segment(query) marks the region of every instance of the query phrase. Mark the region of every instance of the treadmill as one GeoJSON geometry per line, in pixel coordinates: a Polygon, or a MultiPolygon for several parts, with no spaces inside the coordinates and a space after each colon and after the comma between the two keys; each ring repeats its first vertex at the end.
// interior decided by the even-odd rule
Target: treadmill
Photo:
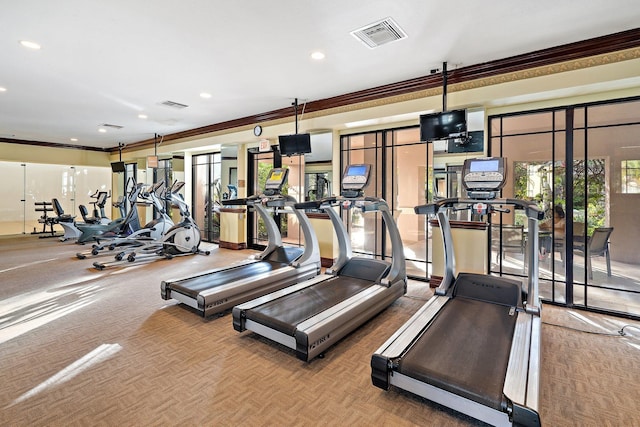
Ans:
{"type": "Polygon", "coordinates": [[[505,182],[505,167],[503,158],[466,159],[463,168],[463,183],[467,191],[467,198],[450,198],[414,208],[417,214],[437,214],[443,238],[445,261],[444,278],[433,297],[374,353],[371,360],[372,381],[375,386],[387,390],[392,386],[405,390],[495,426],[511,425],[540,426],[539,405],[541,310],[538,292],[538,221],[544,215],[533,202],[514,199],[500,199],[495,197],[505,182]],[[499,205],[514,205],[525,210],[528,220],[528,255],[529,259],[528,292],[523,291],[521,281],[483,274],[461,273],[454,279],[455,266],[450,225],[443,208],[462,209],[473,209],[474,213],[485,215],[492,212],[510,212],[499,205]]]}
{"type": "Polygon", "coordinates": [[[263,192],[244,199],[223,200],[224,205],[245,205],[254,209],[264,221],[268,236],[268,246],[260,253],[243,262],[184,278],[161,281],[161,297],[166,300],[174,299],[193,308],[204,317],[222,312],[238,304],[316,276],[320,273],[321,261],[318,240],[304,211],[293,208],[296,201],[293,197],[280,194],[288,175],[288,169],[274,168],[269,172],[263,192]],[[293,212],[296,216],[303,232],[305,245],[304,249],[297,247],[284,247],[278,227],[269,211],[283,212],[293,212]]]}
{"type": "Polygon", "coordinates": [[[335,229],[339,247],[339,257],[332,267],[320,276],[261,297],[234,307],[232,311],[234,329],[240,332],[249,330],[295,350],[297,358],[306,361],[322,355],[325,350],[384,309],[405,293],[407,283],[404,252],[399,232],[386,202],[382,199],[364,196],[363,190],[367,185],[370,174],[370,165],[359,164],[347,166],[342,179],[341,196],[297,204],[296,207],[323,209],[329,216],[335,229]],[[342,220],[334,209],[334,205],[341,205],[343,209],[357,208],[365,212],[379,212],[386,226],[392,246],[392,262],[362,257],[354,257],[347,232],[342,220]]]}

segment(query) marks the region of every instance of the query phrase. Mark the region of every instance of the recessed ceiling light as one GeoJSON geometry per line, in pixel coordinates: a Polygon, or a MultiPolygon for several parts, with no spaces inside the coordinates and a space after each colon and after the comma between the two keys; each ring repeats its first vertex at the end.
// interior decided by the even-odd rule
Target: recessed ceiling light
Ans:
{"type": "Polygon", "coordinates": [[[21,40],[20,43],[22,46],[30,49],[37,50],[41,49],[41,46],[37,43],[25,40],[21,40]]]}
{"type": "Polygon", "coordinates": [[[139,113],[138,118],[143,119],[147,119],[148,117],[148,116],[144,114],[140,114],[139,113]]]}
{"type": "Polygon", "coordinates": [[[70,138],[70,141],[75,142],[79,141],[78,140],[77,138],[70,138]]]}
{"type": "Polygon", "coordinates": [[[8,90],[6,88],[2,87],[0,87],[0,92],[5,92],[8,90]]]}
{"type": "Polygon", "coordinates": [[[106,133],[107,131],[107,130],[103,128],[99,128],[98,131],[101,133],[106,133]]]}
{"type": "Polygon", "coordinates": [[[311,58],[315,60],[321,60],[325,58],[325,54],[322,52],[318,51],[311,53],[311,58]]]}
{"type": "Polygon", "coordinates": [[[202,92],[201,94],[200,92],[200,97],[205,98],[203,99],[207,99],[211,98],[212,95],[208,93],[204,92],[202,92]]]}

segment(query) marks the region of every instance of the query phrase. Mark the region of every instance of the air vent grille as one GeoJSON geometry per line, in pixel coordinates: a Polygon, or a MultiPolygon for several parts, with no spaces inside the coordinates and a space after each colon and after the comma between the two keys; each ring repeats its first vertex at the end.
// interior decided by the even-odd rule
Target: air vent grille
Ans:
{"type": "Polygon", "coordinates": [[[160,103],[162,105],[168,106],[169,107],[179,109],[186,108],[189,106],[184,104],[168,100],[160,103]]]}
{"type": "Polygon", "coordinates": [[[368,47],[372,49],[387,43],[407,38],[406,34],[393,19],[389,17],[351,32],[352,35],[363,43],[368,47]]]}
{"type": "Polygon", "coordinates": [[[124,127],[120,125],[119,125],[104,123],[99,126],[101,127],[115,129],[121,129],[124,127]]]}

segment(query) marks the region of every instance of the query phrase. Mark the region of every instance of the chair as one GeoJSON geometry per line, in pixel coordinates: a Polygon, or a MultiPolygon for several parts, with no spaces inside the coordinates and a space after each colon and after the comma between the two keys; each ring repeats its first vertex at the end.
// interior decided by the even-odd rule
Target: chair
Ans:
{"type": "Polygon", "coordinates": [[[516,225],[502,224],[502,243],[500,240],[500,224],[492,224],[491,227],[492,233],[491,237],[492,247],[498,251],[502,250],[498,254],[498,258],[501,253],[504,260],[507,252],[523,254],[523,270],[525,269],[526,263],[526,242],[523,225],[516,225]]]}
{"type": "Polygon", "coordinates": [[[587,268],[590,279],[593,279],[593,272],[592,268],[591,257],[596,256],[603,256],[606,258],[607,276],[611,277],[611,266],[609,248],[609,239],[614,227],[602,227],[600,228],[596,228],[585,244],[580,245],[579,242],[574,243],[574,249],[584,255],[587,268]]]}
{"type": "MultiPolygon", "coordinates": [[[[584,246],[586,231],[585,222],[573,222],[573,245],[574,249],[578,249],[584,246]]],[[[560,255],[563,267],[564,267],[565,263],[565,240],[564,236],[560,238],[555,235],[554,240],[553,248],[554,252],[558,252],[560,255]]],[[[552,255],[551,260],[552,263],[554,258],[552,255]]]]}
{"type": "Polygon", "coordinates": [[[583,246],[585,241],[586,233],[586,227],[584,222],[573,222],[573,237],[574,247],[579,246],[583,246]]]}

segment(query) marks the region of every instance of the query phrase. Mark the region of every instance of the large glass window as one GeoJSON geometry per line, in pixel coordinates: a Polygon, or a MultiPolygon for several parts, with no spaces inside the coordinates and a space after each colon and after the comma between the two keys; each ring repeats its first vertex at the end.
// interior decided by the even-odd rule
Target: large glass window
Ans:
{"type": "Polygon", "coordinates": [[[631,194],[640,193],[640,160],[621,160],[621,175],[620,179],[621,183],[621,193],[629,193],[631,194]]]}
{"type": "MultiPolygon", "coordinates": [[[[372,133],[361,134],[341,137],[342,161],[341,171],[349,164],[372,164],[369,183],[365,190],[365,195],[373,197],[382,197],[382,183],[384,179],[382,157],[382,148],[383,132],[370,132],[372,133]]],[[[364,214],[358,209],[350,209],[347,215],[343,215],[350,238],[353,251],[361,256],[383,257],[382,240],[382,221],[380,216],[375,213],[364,214]]]]}
{"type": "MultiPolygon", "coordinates": [[[[545,300],[640,317],[640,244],[637,237],[640,231],[635,218],[640,208],[640,193],[637,189],[640,164],[640,144],[636,141],[640,130],[640,99],[557,108],[550,110],[489,117],[489,124],[491,145],[489,154],[504,156],[508,161],[508,180],[502,196],[535,200],[545,211],[540,237],[540,261],[541,295],[545,300]]],[[[491,272],[523,277],[526,272],[523,254],[511,253],[502,256],[492,256],[491,272]]],[[[522,215],[517,213],[493,215],[492,223],[509,226],[523,223],[522,215]]]]}
{"type": "MultiPolygon", "coordinates": [[[[370,184],[365,190],[366,196],[381,197],[387,202],[401,234],[406,259],[407,273],[410,277],[424,279],[428,278],[428,230],[424,216],[415,214],[414,207],[426,203],[428,190],[427,144],[420,141],[419,127],[412,127],[345,136],[341,139],[342,159],[342,167],[355,163],[367,163],[372,165],[370,184]]],[[[358,254],[382,259],[391,257],[392,246],[383,224],[381,215],[372,213],[363,214],[358,209],[352,209],[345,217],[353,249],[358,254]]]]}
{"type": "MultiPolygon", "coordinates": [[[[57,198],[66,214],[79,216],[78,205],[83,204],[89,207],[95,199],[91,197],[97,190],[111,192],[111,167],[97,167],[9,162],[0,162],[0,168],[3,172],[4,180],[13,184],[3,186],[0,190],[0,196],[4,202],[0,210],[0,234],[18,234],[43,231],[43,223],[39,220],[45,215],[43,202],[48,203],[46,215],[49,217],[56,216],[52,209],[51,200],[57,198]]],[[[56,225],[54,230],[63,231],[60,227],[56,225]]]]}
{"type": "MultiPolygon", "coordinates": [[[[384,198],[389,204],[402,238],[408,276],[424,279],[428,278],[427,247],[428,232],[424,215],[415,215],[414,206],[426,204],[427,188],[427,144],[420,142],[419,128],[410,128],[406,129],[392,130],[386,132],[386,170],[384,198]]],[[[385,250],[385,256],[391,256],[391,243],[387,240],[385,250]]]]}

